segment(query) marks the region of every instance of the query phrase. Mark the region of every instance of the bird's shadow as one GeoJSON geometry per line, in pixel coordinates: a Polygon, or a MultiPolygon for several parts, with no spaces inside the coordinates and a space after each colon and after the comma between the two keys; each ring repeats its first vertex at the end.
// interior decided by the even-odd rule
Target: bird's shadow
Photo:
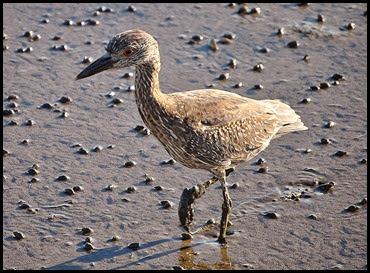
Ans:
{"type": "MultiPolygon", "coordinates": [[[[44,269],[49,270],[82,270],[87,268],[83,265],[86,265],[104,260],[106,260],[125,255],[128,255],[136,250],[116,245],[107,248],[95,250],[83,256],[73,259],[67,261],[59,264],[44,268],[44,269]],[[82,262],[82,265],[77,264],[82,262]]],[[[113,270],[117,270],[126,269],[131,266],[151,260],[159,258],[173,253],[179,252],[182,248],[182,246],[162,252],[160,252],[149,255],[134,261],[124,264],[112,269],[113,270]]],[[[150,248],[157,245],[168,242],[181,242],[181,237],[172,237],[171,238],[167,238],[149,242],[140,245],[139,250],[150,248]]],[[[204,244],[211,243],[209,242],[198,242],[191,245],[192,247],[204,244]]]]}

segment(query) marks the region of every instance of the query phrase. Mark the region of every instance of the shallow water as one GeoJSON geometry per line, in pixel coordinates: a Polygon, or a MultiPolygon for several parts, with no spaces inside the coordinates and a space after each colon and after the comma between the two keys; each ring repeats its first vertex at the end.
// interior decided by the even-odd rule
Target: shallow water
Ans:
{"type": "MultiPolygon", "coordinates": [[[[7,97],[12,94],[18,95],[18,112],[12,116],[3,118],[3,148],[11,153],[3,158],[3,172],[6,178],[3,182],[3,269],[169,269],[179,265],[187,269],[242,269],[246,268],[261,269],[367,269],[367,205],[360,205],[357,213],[349,213],[344,209],[359,202],[367,193],[367,165],[359,163],[367,154],[367,16],[363,16],[366,4],[311,4],[307,7],[299,7],[295,4],[248,4],[249,8],[260,7],[262,12],[258,16],[236,14],[239,6],[229,7],[225,4],[134,4],[137,10],[134,14],[125,10],[130,4],[108,4],[115,11],[94,17],[93,13],[102,4],[3,4],[3,32],[8,36],[2,43],[10,48],[3,51],[3,109],[9,109],[7,97]],[[160,208],[159,201],[168,200],[178,204],[183,189],[208,180],[211,176],[206,171],[188,169],[178,164],[160,165],[170,157],[154,136],[142,136],[131,129],[141,122],[133,94],[125,91],[133,82],[133,78],[121,79],[123,74],[134,69],[105,72],[80,81],[73,80],[85,66],[81,62],[85,55],[95,59],[104,54],[104,47],[113,35],[132,28],[141,28],[157,38],[160,48],[162,67],[160,78],[162,91],[166,93],[205,88],[212,83],[218,88],[256,99],[281,99],[298,112],[309,130],[288,135],[276,140],[254,160],[240,167],[228,177],[229,184],[239,183],[240,187],[229,190],[233,203],[231,219],[234,234],[228,237],[228,248],[221,248],[216,242],[217,228],[194,235],[192,241],[182,241],[176,205],[169,210],[160,208]],[[218,39],[228,31],[237,36],[230,44],[219,44],[219,50],[213,53],[208,46],[212,38],[218,39]],[[69,105],[59,104],[54,108],[69,114],[66,119],[60,118],[61,112],[38,108],[41,104],[57,102],[64,95],[73,99],[69,105]],[[310,90],[310,86],[333,81],[331,77],[336,72],[346,77],[339,85],[317,91],[310,90]],[[82,227],[92,227],[95,249],[88,254],[83,248],[85,237],[81,232],[82,227]],[[97,26],[64,26],[64,20],[82,21],[88,18],[100,20],[97,26]],[[325,194],[314,191],[318,186],[306,185],[315,182],[335,182],[334,190],[325,194]],[[40,165],[37,183],[27,183],[32,178],[25,171],[35,163],[40,165]],[[125,102],[115,107],[109,107],[111,99],[103,95],[112,91],[125,102]],[[264,157],[269,170],[266,174],[257,173],[259,166],[254,164],[259,157],[264,157]],[[312,197],[294,201],[285,197],[304,190],[312,197]],[[38,209],[34,213],[18,208],[20,199],[38,209]],[[42,36],[40,40],[32,42],[22,34],[30,30],[42,36]],[[85,189],[71,196],[64,193],[64,189],[79,185],[85,189]],[[202,35],[205,40],[191,46],[187,41],[194,35],[202,35]],[[231,58],[237,59],[237,67],[228,71],[223,70],[231,58]],[[70,147],[78,142],[90,152],[86,155],[77,153],[79,147],[70,147]],[[11,237],[14,231],[21,231],[27,237],[19,241],[11,237]],[[222,83],[216,79],[223,72],[229,72],[230,78],[222,83]],[[127,160],[135,160],[138,164],[130,169],[122,167],[127,160]],[[125,247],[132,242],[141,243],[137,252],[125,247]],[[267,212],[276,212],[279,218],[273,220],[262,215],[267,212]],[[265,66],[261,73],[251,71],[258,62],[265,66]],[[157,179],[151,184],[145,184],[144,173],[157,179]],[[350,31],[340,29],[352,21],[357,27],[350,31]],[[300,45],[297,49],[288,48],[287,44],[296,39],[300,45]],[[17,53],[17,48],[33,47],[31,53],[17,53]],[[323,137],[332,139],[332,144],[324,145],[317,143],[323,137]],[[67,51],[52,49],[53,45],[68,45],[67,51]],[[322,25],[316,22],[318,13],[327,19],[322,25]],[[349,154],[343,157],[332,156],[339,149],[349,154]],[[123,240],[116,242],[109,241],[113,235],[120,235],[123,240]],[[71,178],[67,181],[57,181],[57,177],[64,174],[71,178]],[[125,191],[128,186],[135,186],[138,190],[130,194],[125,191]],[[323,127],[330,119],[337,124],[332,128],[323,127]],[[108,184],[118,185],[112,192],[104,190],[108,184]],[[36,121],[34,126],[23,125],[28,118],[36,121]],[[275,34],[283,26],[286,34],[280,37],[275,34]],[[312,99],[307,105],[299,103],[306,96],[312,99]],[[97,145],[104,147],[100,152],[90,151],[97,145]],[[166,187],[163,191],[153,191],[155,185],[166,187]],[[64,203],[73,200],[69,206],[49,207],[64,203]],[[270,53],[260,53],[262,47],[270,48],[270,53]],[[7,125],[12,120],[18,121],[19,126],[7,125]],[[260,83],[265,88],[258,90],[252,87],[260,83]],[[39,23],[44,18],[51,20],[48,24],[39,23]],[[239,82],[243,83],[242,88],[232,88],[239,82]],[[316,214],[317,220],[307,218],[311,214],[316,214]],[[309,63],[302,60],[305,55],[309,55],[309,63]],[[60,35],[62,40],[51,40],[56,35],[60,35]],[[25,139],[30,139],[27,145],[19,143],[25,139]],[[304,149],[311,149],[312,153],[303,153],[304,149]]],[[[222,195],[219,186],[212,186],[195,204],[194,230],[212,217],[219,221],[221,214],[222,195]]]]}

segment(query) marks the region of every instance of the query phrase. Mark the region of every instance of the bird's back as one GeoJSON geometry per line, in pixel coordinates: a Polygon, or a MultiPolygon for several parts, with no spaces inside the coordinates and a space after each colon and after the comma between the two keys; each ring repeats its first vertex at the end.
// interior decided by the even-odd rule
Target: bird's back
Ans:
{"type": "Polygon", "coordinates": [[[166,94],[166,115],[161,117],[161,125],[152,126],[153,133],[162,143],[170,155],[187,167],[211,170],[217,168],[226,168],[233,167],[249,160],[267,147],[271,139],[281,136],[290,132],[308,129],[301,121],[299,116],[287,105],[278,100],[255,100],[240,96],[236,94],[220,90],[208,89],[166,94]]]}

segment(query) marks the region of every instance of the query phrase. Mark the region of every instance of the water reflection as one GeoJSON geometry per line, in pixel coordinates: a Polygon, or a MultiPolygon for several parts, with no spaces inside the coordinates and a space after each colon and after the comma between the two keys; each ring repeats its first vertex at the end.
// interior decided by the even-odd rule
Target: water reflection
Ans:
{"type": "Polygon", "coordinates": [[[207,260],[210,258],[208,257],[202,257],[201,254],[196,253],[193,249],[191,239],[187,240],[183,240],[181,245],[179,253],[179,265],[185,269],[194,269],[198,270],[211,269],[224,270],[235,269],[236,264],[232,264],[230,258],[228,254],[228,249],[227,245],[223,246],[220,246],[220,261],[215,263],[211,263],[203,262],[202,259],[207,260]],[[195,258],[199,262],[195,262],[195,258]]]}

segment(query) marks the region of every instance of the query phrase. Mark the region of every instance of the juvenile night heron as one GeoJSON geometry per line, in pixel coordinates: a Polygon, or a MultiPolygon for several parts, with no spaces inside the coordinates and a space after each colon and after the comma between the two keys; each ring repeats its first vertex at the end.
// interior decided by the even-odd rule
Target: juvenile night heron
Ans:
{"type": "Polygon", "coordinates": [[[106,49],[107,53],[85,68],[75,79],[81,79],[109,69],[118,69],[132,66],[136,67],[135,82],[135,96],[138,109],[142,119],[145,124],[173,158],[188,168],[203,169],[210,172],[215,176],[210,180],[191,189],[185,189],[182,195],[179,207],[180,222],[188,232],[193,216],[192,202],[203,194],[207,187],[219,180],[221,184],[223,196],[222,214],[218,242],[225,243],[226,231],[231,208],[231,202],[226,183],[226,176],[237,166],[249,160],[265,149],[269,144],[271,140],[288,133],[307,129],[301,121],[300,117],[287,105],[278,100],[255,100],[240,96],[236,94],[216,89],[206,89],[166,94],[161,92],[159,83],[160,57],[157,41],[149,34],[141,30],[129,30],[115,36],[109,43],[106,49]]]}

